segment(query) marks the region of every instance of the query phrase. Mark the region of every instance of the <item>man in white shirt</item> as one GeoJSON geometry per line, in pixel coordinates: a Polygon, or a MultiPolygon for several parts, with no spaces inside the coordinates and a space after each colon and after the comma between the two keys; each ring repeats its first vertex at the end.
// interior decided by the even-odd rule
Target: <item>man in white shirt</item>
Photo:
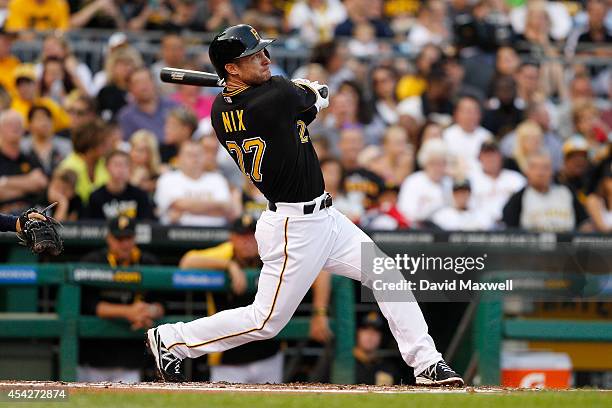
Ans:
{"type": "Polygon", "coordinates": [[[432,222],[439,227],[445,230],[454,231],[478,231],[491,229],[493,225],[493,220],[489,214],[470,205],[471,188],[470,183],[466,178],[461,180],[456,180],[453,184],[453,204],[441,209],[434,214],[432,218],[432,222]]]}
{"type": "Polygon", "coordinates": [[[528,185],[510,197],[503,210],[503,222],[509,228],[518,228],[530,231],[545,232],[569,232],[579,230],[584,230],[588,228],[588,216],[584,208],[580,203],[574,193],[566,186],[553,184],[553,177],[552,162],[549,153],[536,153],[528,157],[527,175],[528,185]]]}
{"type": "Polygon", "coordinates": [[[303,0],[295,3],[292,7],[287,18],[289,28],[298,32],[301,40],[308,44],[315,44],[332,39],[335,26],[344,21],[347,15],[346,10],[342,2],[338,0],[325,0],[321,1],[303,0]]]}
{"type": "Polygon", "coordinates": [[[470,180],[472,191],[472,201],[479,210],[488,214],[493,221],[500,221],[502,214],[502,210],[510,196],[525,186],[526,182],[525,178],[519,173],[513,170],[503,169],[503,158],[498,145],[492,141],[487,141],[482,144],[479,156],[480,168],[472,172],[470,176],[470,180]]]}
{"type": "Polygon", "coordinates": [[[492,139],[493,135],[487,130],[480,126],[481,120],[481,111],[480,102],[472,96],[462,96],[457,103],[454,113],[454,124],[447,128],[443,133],[443,138],[447,145],[449,152],[459,163],[461,168],[468,174],[479,166],[478,157],[482,143],[486,140],[492,139]]]}
{"type": "Polygon", "coordinates": [[[433,213],[450,203],[450,199],[452,182],[446,174],[447,160],[447,150],[444,142],[439,139],[430,139],[421,148],[418,155],[418,161],[423,170],[412,174],[405,179],[400,188],[397,205],[400,211],[409,222],[418,224],[429,220],[433,213]]]}
{"type": "Polygon", "coordinates": [[[225,226],[231,213],[231,202],[229,185],[226,179],[218,172],[205,172],[205,151],[201,143],[193,141],[188,141],[182,144],[178,156],[178,169],[164,174],[158,180],[155,198],[159,211],[160,219],[163,224],[173,224],[214,227],[225,226]]]}

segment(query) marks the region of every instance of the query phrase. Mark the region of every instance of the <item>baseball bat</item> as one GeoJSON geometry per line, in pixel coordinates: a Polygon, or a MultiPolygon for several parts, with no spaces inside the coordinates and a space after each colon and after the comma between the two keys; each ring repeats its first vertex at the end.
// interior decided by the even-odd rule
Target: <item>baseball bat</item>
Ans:
{"type": "Polygon", "coordinates": [[[221,87],[219,75],[207,72],[165,67],[161,69],[160,77],[163,82],[196,86],[205,87],[221,87]]]}
{"type": "MultiPolygon", "coordinates": [[[[163,82],[197,86],[206,87],[218,87],[223,86],[220,77],[216,74],[199,71],[181,69],[175,68],[165,67],[161,69],[160,77],[163,82]]],[[[319,89],[318,93],[324,98],[327,98],[328,94],[328,87],[319,89]]]]}

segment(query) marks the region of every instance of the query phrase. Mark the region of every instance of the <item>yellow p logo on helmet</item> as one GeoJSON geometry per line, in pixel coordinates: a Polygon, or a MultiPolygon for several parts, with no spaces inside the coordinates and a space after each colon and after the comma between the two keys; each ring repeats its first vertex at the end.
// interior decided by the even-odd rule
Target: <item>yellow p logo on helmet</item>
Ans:
{"type": "Polygon", "coordinates": [[[250,29],[251,32],[257,40],[258,41],[260,41],[260,37],[257,31],[253,28],[250,29]]]}

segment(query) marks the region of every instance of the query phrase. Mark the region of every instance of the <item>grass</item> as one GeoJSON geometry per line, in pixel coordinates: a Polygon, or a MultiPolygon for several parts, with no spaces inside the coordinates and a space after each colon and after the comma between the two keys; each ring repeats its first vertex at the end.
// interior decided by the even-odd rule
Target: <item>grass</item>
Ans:
{"type": "MultiPolygon", "coordinates": [[[[563,392],[544,391],[538,392],[517,392],[502,394],[358,394],[349,395],[343,394],[246,394],[241,392],[229,393],[204,393],[170,392],[164,393],[142,392],[71,392],[68,402],[54,403],[27,403],[9,404],[18,407],[81,407],[85,408],[96,407],[113,407],[128,408],[132,407],[161,408],[201,407],[212,408],[251,408],[255,407],[276,408],[414,408],[422,407],[431,408],[489,408],[506,407],[510,408],[551,407],[592,408],[612,406],[612,392],[583,391],[563,392]]],[[[0,407],[9,406],[5,403],[0,403],[0,407]]]]}

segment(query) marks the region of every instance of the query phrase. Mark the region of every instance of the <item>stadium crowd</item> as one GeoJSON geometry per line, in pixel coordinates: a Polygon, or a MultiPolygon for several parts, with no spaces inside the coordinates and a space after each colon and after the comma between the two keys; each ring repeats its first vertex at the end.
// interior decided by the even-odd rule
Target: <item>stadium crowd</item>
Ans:
{"type": "Polygon", "coordinates": [[[513,228],[535,231],[612,231],[612,67],[612,14],[609,0],[564,1],[524,0],[343,0],[209,0],[124,1],[120,0],[13,0],[0,2],[0,212],[18,213],[31,206],[58,202],[54,215],[60,221],[83,219],[112,219],[121,215],[168,224],[200,226],[228,226],[245,212],[256,218],[267,206],[266,200],[238,170],[226,151],[220,148],[210,124],[211,105],[218,90],[160,83],[159,70],[166,66],[212,71],[206,54],[190,57],[185,33],[214,33],[231,24],[250,23],[264,35],[284,38],[278,47],[310,54],[310,60],[293,72],[285,72],[272,53],[274,74],[299,77],[330,84],[331,104],[308,129],[320,159],[327,189],[334,197],[334,206],[366,229],[432,228],[450,230],[493,230],[513,228]],[[73,52],[66,33],[85,28],[115,29],[107,40],[103,69],[96,73],[73,52]],[[162,30],[158,60],[150,66],[124,32],[162,30]],[[20,61],[12,51],[12,44],[43,37],[41,53],[34,61],[20,61]]]}

